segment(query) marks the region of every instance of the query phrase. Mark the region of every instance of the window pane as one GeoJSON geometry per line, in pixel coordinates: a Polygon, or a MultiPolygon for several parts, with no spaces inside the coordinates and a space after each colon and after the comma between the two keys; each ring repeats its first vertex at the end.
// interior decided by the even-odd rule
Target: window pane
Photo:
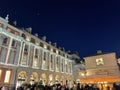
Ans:
{"type": "Polygon", "coordinates": [[[18,41],[14,40],[12,42],[12,47],[16,48],[17,46],[17,42],[18,41]]]}
{"type": "Polygon", "coordinates": [[[28,52],[28,45],[26,45],[25,44],[24,51],[28,52]]]}
{"type": "Polygon", "coordinates": [[[4,82],[5,83],[9,83],[11,72],[12,71],[6,71],[4,82]]]}
{"type": "Polygon", "coordinates": [[[3,44],[7,44],[8,40],[8,38],[4,38],[3,43],[3,44]]]}

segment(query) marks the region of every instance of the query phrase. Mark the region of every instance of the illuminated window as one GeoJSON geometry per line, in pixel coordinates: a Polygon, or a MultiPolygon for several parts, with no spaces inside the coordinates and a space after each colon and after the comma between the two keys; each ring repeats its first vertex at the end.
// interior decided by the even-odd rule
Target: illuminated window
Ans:
{"type": "Polygon", "coordinates": [[[30,41],[30,37],[28,36],[26,36],[26,40],[29,41],[30,41]]]}
{"type": "Polygon", "coordinates": [[[24,53],[22,59],[20,63],[22,65],[27,65],[28,63],[28,57],[29,45],[25,44],[24,49],[24,53]]]}
{"type": "Polygon", "coordinates": [[[33,67],[38,67],[38,49],[36,48],[34,52],[34,56],[33,63],[33,67]]]}
{"type": "Polygon", "coordinates": [[[44,43],[44,47],[46,50],[47,47],[44,43]]]}
{"type": "Polygon", "coordinates": [[[68,71],[68,67],[66,59],[65,61],[65,69],[67,73],[68,71]]]}
{"type": "Polygon", "coordinates": [[[27,65],[28,59],[27,55],[24,55],[20,63],[22,65],[28,66],[27,65]]]}
{"type": "Polygon", "coordinates": [[[11,72],[12,71],[7,70],[5,76],[4,83],[9,83],[11,72]]]}
{"type": "Polygon", "coordinates": [[[99,65],[104,65],[103,59],[101,58],[97,59],[96,60],[96,64],[99,65]]]}
{"type": "Polygon", "coordinates": [[[56,50],[57,55],[58,54],[58,50],[56,50]]]}
{"type": "Polygon", "coordinates": [[[37,67],[38,65],[38,64],[37,60],[34,60],[33,63],[33,67],[37,67]]]}

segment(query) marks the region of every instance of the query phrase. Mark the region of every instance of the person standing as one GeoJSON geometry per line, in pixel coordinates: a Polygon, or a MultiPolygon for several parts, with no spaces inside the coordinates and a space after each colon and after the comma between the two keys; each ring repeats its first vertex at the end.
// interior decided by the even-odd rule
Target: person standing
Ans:
{"type": "Polygon", "coordinates": [[[77,90],[80,90],[80,83],[78,83],[77,86],[77,90]]]}

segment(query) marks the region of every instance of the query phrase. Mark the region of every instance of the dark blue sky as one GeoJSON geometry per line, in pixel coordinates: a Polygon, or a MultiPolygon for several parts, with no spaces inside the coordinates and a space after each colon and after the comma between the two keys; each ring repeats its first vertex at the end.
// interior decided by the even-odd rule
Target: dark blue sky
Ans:
{"type": "Polygon", "coordinates": [[[111,52],[115,51],[119,56],[120,54],[120,4],[119,0],[77,0],[79,1],[73,0],[44,0],[1,0],[0,9],[0,17],[4,17],[8,14],[11,21],[12,21],[16,20],[18,24],[19,27],[23,27],[28,28],[26,27],[31,27],[33,28],[32,33],[37,33],[41,36],[47,35],[47,41],[57,42],[57,46],[65,47],[66,51],[69,50],[74,51],[78,51],[81,57],[87,56],[90,55],[95,54],[97,50],[101,50],[104,52],[111,52]]]}

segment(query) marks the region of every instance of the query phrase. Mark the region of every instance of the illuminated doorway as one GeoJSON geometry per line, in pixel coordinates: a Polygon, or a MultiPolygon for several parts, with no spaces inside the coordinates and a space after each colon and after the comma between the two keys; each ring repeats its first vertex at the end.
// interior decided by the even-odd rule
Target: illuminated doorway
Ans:
{"type": "Polygon", "coordinates": [[[57,84],[61,81],[59,81],[59,76],[57,74],[55,77],[55,84],[57,84]]]}
{"type": "Polygon", "coordinates": [[[53,84],[53,75],[51,73],[49,76],[49,85],[52,86],[53,84]]]}
{"type": "Polygon", "coordinates": [[[30,77],[30,83],[31,85],[35,83],[36,82],[38,82],[38,73],[37,72],[33,72],[30,77]]]}
{"type": "Polygon", "coordinates": [[[44,72],[41,76],[41,79],[44,86],[45,86],[47,82],[46,81],[46,74],[44,72]]]}
{"type": "Polygon", "coordinates": [[[18,74],[17,78],[17,82],[16,87],[21,86],[26,80],[26,76],[27,78],[26,73],[25,71],[20,71],[18,74]]]}

